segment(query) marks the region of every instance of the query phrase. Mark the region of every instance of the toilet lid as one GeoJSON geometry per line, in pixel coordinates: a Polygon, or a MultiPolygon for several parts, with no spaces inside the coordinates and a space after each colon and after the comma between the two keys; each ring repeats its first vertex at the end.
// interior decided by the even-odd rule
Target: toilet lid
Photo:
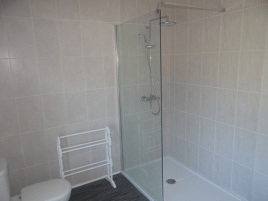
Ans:
{"type": "Polygon", "coordinates": [[[26,187],[21,190],[21,200],[24,201],[57,201],[62,199],[68,195],[71,191],[71,185],[67,180],[57,179],[53,179],[55,180],[50,180],[31,185],[26,187]]]}

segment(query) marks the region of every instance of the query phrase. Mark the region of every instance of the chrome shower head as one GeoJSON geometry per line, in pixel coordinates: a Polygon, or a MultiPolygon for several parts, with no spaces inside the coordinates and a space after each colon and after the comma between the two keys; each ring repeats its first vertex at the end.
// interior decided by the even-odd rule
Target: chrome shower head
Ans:
{"type": "Polygon", "coordinates": [[[164,26],[171,26],[176,25],[176,22],[172,22],[166,21],[165,22],[161,22],[161,25],[164,26]]]}

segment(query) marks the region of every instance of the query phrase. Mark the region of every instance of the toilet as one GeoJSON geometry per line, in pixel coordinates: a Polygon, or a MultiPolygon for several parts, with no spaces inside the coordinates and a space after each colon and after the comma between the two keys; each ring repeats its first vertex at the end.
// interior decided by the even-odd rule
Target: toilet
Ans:
{"type": "MultiPolygon", "coordinates": [[[[67,180],[59,179],[54,179],[35,184],[25,187],[21,190],[21,201],[68,201],[70,197],[71,193],[71,185],[67,180]]],[[[8,173],[8,168],[6,159],[2,158],[0,158],[0,200],[3,201],[10,201],[11,197],[10,196],[11,192],[8,173]]]]}

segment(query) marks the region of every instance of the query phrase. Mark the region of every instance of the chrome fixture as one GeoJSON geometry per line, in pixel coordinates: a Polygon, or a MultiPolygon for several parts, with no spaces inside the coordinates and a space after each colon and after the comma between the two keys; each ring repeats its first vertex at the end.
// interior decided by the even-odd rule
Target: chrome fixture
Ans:
{"type": "Polygon", "coordinates": [[[150,101],[150,105],[151,113],[154,115],[158,115],[160,112],[160,97],[159,97],[156,89],[155,84],[153,77],[152,70],[152,57],[151,52],[154,47],[155,49],[155,45],[152,45],[151,42],[151,23],[154,21],[158,20],[160,21],[160,22],[160,26],[172,26],[176,24],[176,22],[170,22],[168,16],[162,16],[164,17],[160,17],[152,19],[149,22],[149,26],[146,26],[146,29],[149,30],[149,43],[147,40],[145,35],[143,34],[138,34],[138,36],[143,38],[144,40],[144,46],[146,50],[147,56],[148,64],[150,75],[150,88],[151,90],[150,95],[149,97],[143,96],[141,98],[142,101],[150,101]],[[153,101],[157,101],[158,107],[158,111],[156,112],[154,112],[153,107],[153,101]],[[165,22],[161,22],[160,19],[166,19],[166,21],[165,22]]]}

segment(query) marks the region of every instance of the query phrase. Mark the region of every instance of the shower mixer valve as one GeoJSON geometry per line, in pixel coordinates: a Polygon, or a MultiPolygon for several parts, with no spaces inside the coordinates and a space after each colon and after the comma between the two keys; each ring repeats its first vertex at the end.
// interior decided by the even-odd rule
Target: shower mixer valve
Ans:
{"type": "Polygon", "coordinates": [[[143,101],[151,101],[160,99],[160,97],[157,97],[153,95],[150,95],[150,97],[142,96],[141,99],[143,101]]]}

